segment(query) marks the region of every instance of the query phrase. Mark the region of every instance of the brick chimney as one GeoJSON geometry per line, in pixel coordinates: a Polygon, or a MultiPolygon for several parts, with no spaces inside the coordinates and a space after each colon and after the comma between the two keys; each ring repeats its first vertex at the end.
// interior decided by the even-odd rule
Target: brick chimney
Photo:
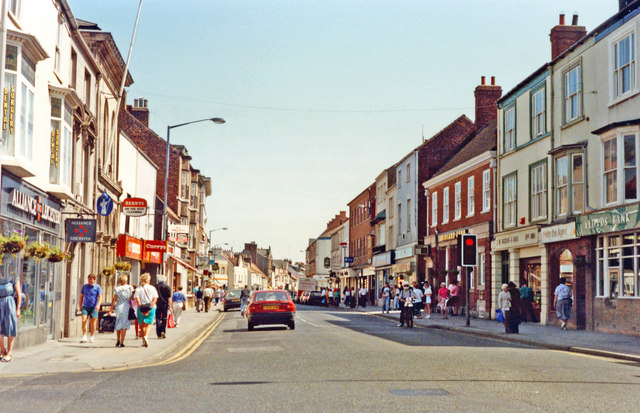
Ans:
{"type": "Polygon", "coordinates": [[[496,85],[494,76],[491,77],[491,85],[486,85],[486,76],[481,76],[481,84],[477,86],[474,92],[475,100],[475,128],[476,132],[483,128],[489,121],[497,119],[497,100],[502,96],[502,88],[496,85]]]}
{"type": "Polygon", "coordinates": [[[587,34],[585,26],[578,26],[578,15],[574,14],[571,25],[565,25],[565,15],[560,13],[559,24],[551,29],[550,35],[551,47],[551,58],[554,59],[565,51],[579,40],[587,34]]]}
{"type": "Polygon", "coordinates": [[[148,100],[141,97],[142,98],[134,99],[134,103],[133,107],[129,106],[127,108],[131,114],[148,128],[149,126],[149,119],[148,100]]]}

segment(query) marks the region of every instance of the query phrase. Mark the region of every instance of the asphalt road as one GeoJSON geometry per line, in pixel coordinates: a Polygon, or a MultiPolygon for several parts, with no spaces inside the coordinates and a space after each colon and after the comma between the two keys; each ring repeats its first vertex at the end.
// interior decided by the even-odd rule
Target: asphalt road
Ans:
{"type": "Polygon", "coordinates": [[[330,412],[335,411],[364,412],[387,411],[415,412],[428,411],[451,412],[576,411],[637,412],[640,401],[640,365],[616,360],[524,347],[498,341],[438,330],[397,328],[392,321],[356,312],[299,307],[294,331],[279,327],[260,327],[248,333],[245,320],[235,311],[223,315],[224,319],[207,339],[188,357],[175,363],[121,371],[0,379],[0,412],[121,412],[125,411],[236,412],[330,412]]]}

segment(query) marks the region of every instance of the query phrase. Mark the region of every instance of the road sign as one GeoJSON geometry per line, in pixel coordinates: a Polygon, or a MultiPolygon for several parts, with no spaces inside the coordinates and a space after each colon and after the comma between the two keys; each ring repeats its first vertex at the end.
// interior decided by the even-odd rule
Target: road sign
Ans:
{"type": "Polygon", "coordinates": [[[131,217],[138,217],[146,215],[147,211],[147,201],[142,198],[128,198],[122,201],[122,205],[124,214],[131,217]]]}
{"type": "Polygon", "coordinates": [[[345,263],[352,263],[354,262],[354,258],[352,257],[345,257],[344,260],[345,263]]]}
{"type": "Polygon", "coordinates": [[[65,219],[65,231],[66,233],[65,242],[95,242],[96,236],[96,219],[65,219]]]}
{"type": "Polygon", "coordinates": [[[97,210],[98,214],[102,216],[106,216],[110,215],[113,209],[113,199],[109,196],[105,190],[102,195],[98,198],[97,203],[97,210]]]}

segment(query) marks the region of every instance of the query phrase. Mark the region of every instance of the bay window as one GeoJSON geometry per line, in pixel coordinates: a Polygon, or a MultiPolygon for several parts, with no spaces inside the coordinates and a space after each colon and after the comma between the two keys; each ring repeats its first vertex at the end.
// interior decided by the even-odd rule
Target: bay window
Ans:
{"type": "Polygon", "coordinates": [[[556,159],[555,182],[556,197],[555,202],[556,216],[561,217],[567,215],[568,209],[568,186],[569,184],[568,175],[567,156],[563,156],[556,159]]]}
{"type": "Polygon", "coordinates": [[[572,210],[575,215],[584,211],[584,175],[583,154],[573,154],[572,157],[571,183],[572,187],[572,210]]]}
{"type": "Polygon", "coordinates": [[[63,186],[71,190],[72,170],[72,153],[73,149],[72,134],[72,110],[61,97],[52,96],[50,100],[51,106],[50,116],[51,116],[50,130],[49,173],[49,183],[63,186]]]}

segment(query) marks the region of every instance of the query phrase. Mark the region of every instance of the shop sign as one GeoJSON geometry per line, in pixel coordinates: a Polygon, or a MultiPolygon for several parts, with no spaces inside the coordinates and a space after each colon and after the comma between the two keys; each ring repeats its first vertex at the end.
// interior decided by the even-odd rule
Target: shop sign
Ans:
{"type": "Polygon", "coordinates": [[[312,291],[316,289],[316,280],[312,278],[300,277],[298,281],[298,290],[300,291],[305,290],[312,291]]]}
{"type": "Polygon", "coordinates": [[[142,198],[128,198],[123,200],[122,204],[123,212],[126,216],[134,217],[138,217],[146,215],[147,211],[147,201],[142,198]]]}
{"type": "Polygon", "coordinates": [[[405,263],[395,264],[392,268],[393,273],[407,273],[411,272],[411,262],[409,262],[405,263]]]}
{"type": "Polygon", "coordinates": [[[206,268],[208,265],[209,258],[206,256],[198,256],[197,259],[197,267],[200,268],[206,268]]]}
{"type": "Polygon", "coordinates": [[[144,243],[144,249],[145,253],[148,252],[156,252],[161,254],[167,252],[167,243],[166,241],[158,240],[145,240],[144,243]]]}
{"type": "Polygon", "coordinates": [[[102,195],[98,198],[97,203],[97,211],[99,215],[103,216],[107,216],[111,214],[114,205],[113,200],[107,193],[105,189],[102,195]]]}
{"type": "Polygon", "coordinates": [[[188,225],[174,224],[169,224],[168,228],[168,232],[170,233],[183,234],[188,234],[189,232],[189,227],[188,225]]]}
{"type": "Polygon", "coordinates": [[[65,219],[65,230],[66,234],[65,238],[66,242],[95,242],[96,236],[96,229],[97,225],[95,219],[65,219]]]}
{"type": "Polygon", "coordinates": [[[15,85],[11,85],[10,89],[5,87],[3,90],[3,131],[6,131],[8,126],[10,135],[14,135],[15,115],[15,85]]]}
{"type": "Polygon", "coordinates": [[[638,226],[640,216],[638,213],[640,208],[637,204],[626,207],[617,208],[585,215],[579,215],[577,218],[577,236],[583,236],[634,229],[638,226]]]}
{"type": "Polygon", "coordinates": [[[468,233],[467,229],[459,229],[461,230],[457,230],[444,233],[438,235],[438,242],[442,242],[454,240],[457,240],[460,235],[468,233]]]}
{"type": "Polygon", "coordinates": [[[395,259],[397,260],[412,257],[414,254],[414,247],[413,245],[408,247],[397,249],[395,251],[395,259]]]}
{"type": "Polygon", "coordinates": [[[549,243],[556,242],[573,239],[577,239],[576,232],[576,226],[574,221],[569,223],[546,227],[545,227],[540,230],[541,241],[544,243],[549,243]]]}
{"type": "Polygon", "coordinates": [[[60,211],[55,209],[48,205],[42,203],[42,199],[41,196],[32,197],[16,189],[13,189],[10,194],[11,200],[11,206],[32,215],[36,221],[44,220],[56,225],[60,223],[61,217],[60,211]]]}
{"type": "Polygon", "coordinates": [[[387,252],[382,254],[374,255],[372,259],[372,265],[375,267],[387,266],[393,264],[394,262],[393,256],[392,253],[394,251],[389,251],[387,252]]]}
{"type": "Polygon", "coordinates": [[[142,253],[143,241],[127,235],[122,233],[118,238],[116,249],[116,253],[118,257],[125,257],[138,260],[142,260],[142,253]]]}
{"type": "Polygon", "coordinates": [[[173,242],[186,244],[189,240],[187,235],[181,234],[177,234],[171,233],[169,237],[168,238],[169,241],[173,242]]]}
{"type": "Polygon", "coordinates": [[[538,243],[538,228],[522,232],[518,232],[514,234],[509,233],[509,234],[501,236],[496,236],[495,246],[499,249],[504,249],[508,248],[519,247],[536,244],[538,243]]]}
{"type": "Polygon", "coordinates": [[[163,263],[162,262],[162,253],[158,252],[148,251],[144,251],[143,257],[143,261],[150,263],[159,264],[163,263]]]}

